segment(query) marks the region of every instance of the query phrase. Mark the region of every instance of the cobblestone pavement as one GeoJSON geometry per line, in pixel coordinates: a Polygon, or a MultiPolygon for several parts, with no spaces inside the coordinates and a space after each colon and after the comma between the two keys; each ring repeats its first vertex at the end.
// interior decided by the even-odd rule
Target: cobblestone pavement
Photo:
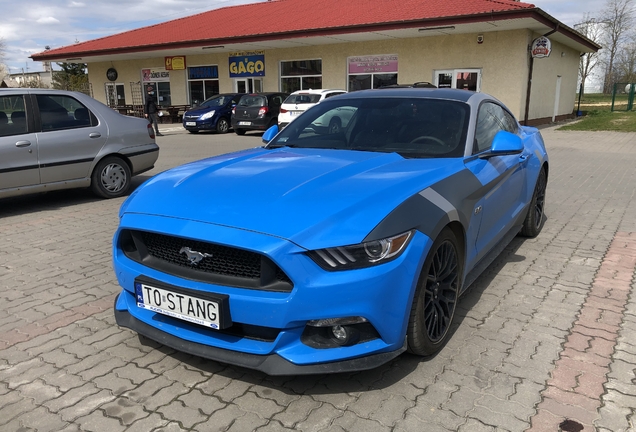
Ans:
{"type": "MultiPolygon", "coordinates": [[[[111,266],[111,240],[117,224],[117,212],[122,200],[97,200],[87,191],[68,191],[0,201],[0,431],[8,431],[278,431],[462,431],[575,431],[636,432],[636,299],[634,295],[636,258],[636,134],[560,132],[548,127],[543,132],[552,159],[547,201],[548,218],[541,236],[531,240],[516,239],[462,299],[452,339],[435,358],[422,359],[406,354],[375,370],[331,376],[275,377],[174,352],[116,326],[111,308],[118,288],[111,266]]],[[[160,160],[151,174],[188,161],[237,149],[260,145],[259,135],[189,135],[178,127],[162,128],[160,160]]],[[[148,174],[134,180],[138,185],[148,174]]]]}

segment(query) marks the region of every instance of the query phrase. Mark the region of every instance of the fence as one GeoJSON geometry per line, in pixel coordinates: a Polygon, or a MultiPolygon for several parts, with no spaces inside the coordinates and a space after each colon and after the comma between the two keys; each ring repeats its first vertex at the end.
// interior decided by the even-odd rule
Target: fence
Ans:
{"type": "Polygon", "coordinates": [[[632,111],[634,107],[634,100],[636,88],[636,83],[615,83],[613,87],[611,111],[632,111]]]}

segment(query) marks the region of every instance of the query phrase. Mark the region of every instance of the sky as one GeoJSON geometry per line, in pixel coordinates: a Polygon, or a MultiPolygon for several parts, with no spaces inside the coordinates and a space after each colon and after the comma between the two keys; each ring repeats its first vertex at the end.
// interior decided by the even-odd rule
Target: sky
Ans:
{"type": "MultiPolygon", "coordinates": [[[[106,36],[141,27],[155,24],[221,7],[250,3],[264,0],[215,0],[209,1],[189,0],[77,0],[0,0],[0,9],[2,16],[0,23],[0,38],[4,43],[4,62],[12,73],[42,71],[43,67],[41,63],[33,61],[28,57],[32,54],[44,51],[46,46],[57,48],[106,36]]],[[[596,16],[605,3],[605,0],[535,0],[527,2],[534,4],[567,25],[571,26],[582,21],[586,12],[590,13],[592,17],[596,16]]]]}

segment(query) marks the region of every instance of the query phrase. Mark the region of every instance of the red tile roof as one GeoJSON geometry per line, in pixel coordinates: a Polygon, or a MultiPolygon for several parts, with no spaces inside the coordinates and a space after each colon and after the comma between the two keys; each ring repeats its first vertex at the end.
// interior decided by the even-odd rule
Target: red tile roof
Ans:
{"type": "Polygon", "coordinates": [[[495,15],[518,11],[529,11],[535,9],[535,5],[509,0],[315,0],[276,0],[222,8],[85,42],[43,52],[32,56],[36,61],[63,56],[139,51],[150,47],[161,48],[227,43],[244,39],[261,39],[274,38],[308,35],[329,31],[345,32],[370,26],[421,24],[425,21],[488,14],[495,15]]]}

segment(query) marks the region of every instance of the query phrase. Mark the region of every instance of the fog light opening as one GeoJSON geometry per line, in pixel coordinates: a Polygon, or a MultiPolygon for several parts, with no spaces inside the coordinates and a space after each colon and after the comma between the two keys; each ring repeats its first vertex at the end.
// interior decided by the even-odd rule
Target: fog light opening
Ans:
{"type": "Polygon", "coordinates": [[[359,332],[354,328],[348,326],[336,325],[331,327],[331,332],[334,340],[338,345],[345,346],[351,345],[356,343],[359,339],[359,332]]]}

